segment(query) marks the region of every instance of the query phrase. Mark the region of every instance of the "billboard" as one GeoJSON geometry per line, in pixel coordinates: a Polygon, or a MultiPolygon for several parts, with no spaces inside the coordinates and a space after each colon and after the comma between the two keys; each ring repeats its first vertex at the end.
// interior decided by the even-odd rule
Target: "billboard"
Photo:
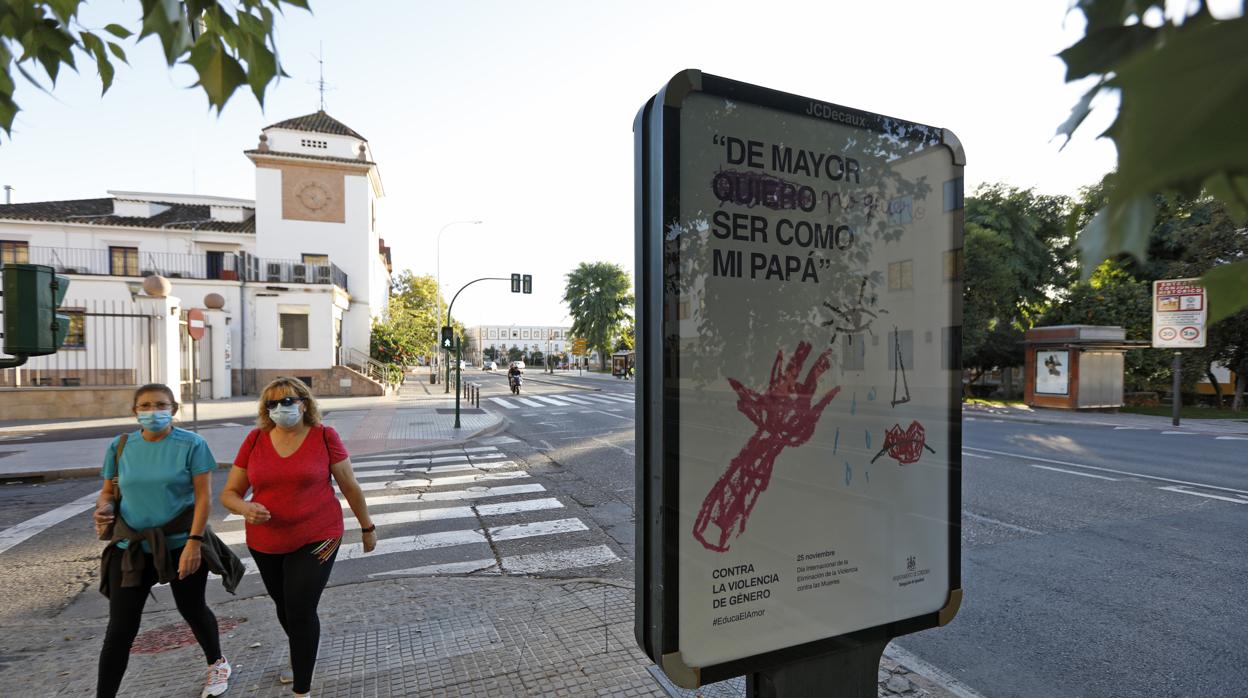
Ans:
{"type": "Polygon", "coordinates": [[[1155,280],[1153,285],[1152,346],[1156,348],[1202,348],[1206,346],[1207,300],[1205,289],[1196,277],[1185,279],[1155,280]]]}
{"type": "Polygon", "coordinates": [[[637,179],[638,356],[648,369],[638,387],[638,641],[673,680],[687,687],[745,673],[787,659],[826,652],[858,637],[890,637],[948,622],[960,601],[960,280],[962,236],[962,150],[951,132],[687,70],[677,76],[642,109],[635,124],[637,179]]]}

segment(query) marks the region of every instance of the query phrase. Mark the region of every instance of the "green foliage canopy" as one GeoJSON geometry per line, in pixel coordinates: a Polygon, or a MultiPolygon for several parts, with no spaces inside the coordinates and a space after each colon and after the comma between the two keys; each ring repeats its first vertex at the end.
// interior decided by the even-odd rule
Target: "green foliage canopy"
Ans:
{"type": "Polygon", "coordinates": [[[565,277],[567,281],[563,301],[568,304],[573,321],[571,333],[576,336],[585,338],[589,347],[597,350],[604,361],[610,354],[611,342],[619,332],[622,323],[627,319],[634,302],[631,280],[626,272],[617,265],[605,262],[582,263],[565,277]]]}
{"type": "MultiPolygon", "coordinates": [[[[158,37],[169,67],[180,61],[197,71],[197,84],[205,93],[211,106],[220,111],[239,86],[249,86],[261,106],[269,83],[285,75],[279,63],[274,35],[276,14],[281,14],[284,4],[308,10],[308,0],[138,0],[141,11],[138,41],[150,36],[158,37]]],[[[0,126],[8,135],[20,107],[15,100],[14,71],[38,89],[47,90],[31,71],[37,65],[54,87],[62,66],[76,70],[82,57],[96,66],[104,93],[111,87],[116,70],[113,60],[128,63],[122,42],[135,34],[121,22],[108,23],[102,29],[86,28],[79,22],[79,12],[86,0],[6,0],[0,4],[0,126]]]]}

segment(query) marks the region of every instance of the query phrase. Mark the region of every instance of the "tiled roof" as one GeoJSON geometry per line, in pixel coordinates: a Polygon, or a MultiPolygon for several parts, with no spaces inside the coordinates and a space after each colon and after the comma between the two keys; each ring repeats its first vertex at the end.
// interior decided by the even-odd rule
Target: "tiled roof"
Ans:
{"type": "Polygon", "coordinates": [[[327,134],[349,136],[364,141],[368,140],[344,124],[333,118],[323,111],[319,111],[315,113],[289,119],[273,124],[265,128],[278,128],[327,134]]]}
{"type": "Polygon", "coordinates": [[[368,166],[372,166],[376,164],[372,161],[331,156],[326,156],[303,153],[289,152],[270,150],[251,149],[243,151],[245,155],[272,156],[288,157],[301,159],[368,166]]]}
{"type": "Polygon", "coordinates": [[[0,220],[22,220],[89,224],[96,225],[181,230],[195,230],[247,234],[255,234],[255,216],[240,222],[224,221],[211,219],[209,205],[194,205],[160,202],[155,202],[169,209],[151,217],[113,216],[114,198],[91,199],[38,202],[0,205],[0,220]]]}

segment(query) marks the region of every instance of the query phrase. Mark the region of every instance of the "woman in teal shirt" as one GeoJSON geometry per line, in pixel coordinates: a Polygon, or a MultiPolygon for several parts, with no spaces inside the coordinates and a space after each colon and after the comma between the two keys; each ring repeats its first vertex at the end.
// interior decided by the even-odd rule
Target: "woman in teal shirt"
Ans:
{"type": "Polygon", "coordinates": [[[100,657],[97,685],[97,696],[113,697],[121,684],[149,590],[159,581],[168,581],[178,610],[189,625],[204,652],[208,666],[202,696],[219,696],[227,690],[231,667],[221,652],[216,618],[204,602],[208,569],[201,560],[201,547],[211,507],[211,472],[217,464],[203,438],[171,424],[178,405],[169,386],[151,383],[136,390],[132,410],[142,430],[114,438],[106,453],[103,468],[104,485],[97,501],[95,521],[99,534],[111,523],[117,528],[104,555],[103,590],[109,598],[109,620],[100,657]],[[115,521],[114,502],[119,495],[121,519],[115,521]],[[137,543],[142,550],[130,550],[137,543]]]}

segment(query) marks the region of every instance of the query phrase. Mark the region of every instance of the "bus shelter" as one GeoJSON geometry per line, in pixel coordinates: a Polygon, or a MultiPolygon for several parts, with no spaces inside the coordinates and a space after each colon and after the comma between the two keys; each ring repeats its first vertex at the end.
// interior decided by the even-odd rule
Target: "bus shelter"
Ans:
{"type": "Polygon", "coordinates": [[[1123,406],[1124,355],[1126,350],[1138,346],[1125,340],[1125,329],[1115,326],[1065,325],[1033,328],[1025,333],[1025,402],[1028,406],[1070,409],[1114,408],[1123,406]]]}

